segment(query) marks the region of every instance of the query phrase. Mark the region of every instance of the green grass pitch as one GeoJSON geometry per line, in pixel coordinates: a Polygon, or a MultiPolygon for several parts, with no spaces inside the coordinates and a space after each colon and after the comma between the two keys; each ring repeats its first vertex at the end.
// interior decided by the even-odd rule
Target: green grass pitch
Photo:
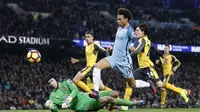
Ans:
{"type": "MultiPolygon", "coordinates": [[[[180,108],[182,109],[179,108],[175,108],[177,109],[129,109],[129,111],[124,111],[127,112],[200,112],[200,108],[196,108],[190,109],[186,108],[188,109],[185,108],[185,109],[180,108]]],[[[8,111],[4,110],[1,110],[0,112],[52,112],[49,110],[18,110],[10,111],[6,110],[8,111]]],[[[65,110],[61,110],[58,112],[73,112],[75,111],[65,110]]],[[[108,112],[107,110],[103,109],[101,110],[97,111],[99,112],[108,112]]],[[[114,110],[111,112],[118,112],[118,110],[114,110]]]]}

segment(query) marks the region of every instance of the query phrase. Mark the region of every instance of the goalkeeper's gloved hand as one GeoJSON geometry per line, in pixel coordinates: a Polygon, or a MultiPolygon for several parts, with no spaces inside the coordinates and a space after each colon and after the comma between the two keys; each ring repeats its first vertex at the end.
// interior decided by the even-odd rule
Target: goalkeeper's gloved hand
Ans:
{"type": "Polygon", "coordinates": [[[45,106],[49,108],[49,109],[53,109],[53,102],[51,100],[47,100],[45,104],[45,106]]]}
{"type": "Polygon", "coordinates": [[[67,108],[71,105],[69,105],[72,99],[72,97],[70,96],[68,97],[67,97],[62,105],[62,108],[67,108]]]}

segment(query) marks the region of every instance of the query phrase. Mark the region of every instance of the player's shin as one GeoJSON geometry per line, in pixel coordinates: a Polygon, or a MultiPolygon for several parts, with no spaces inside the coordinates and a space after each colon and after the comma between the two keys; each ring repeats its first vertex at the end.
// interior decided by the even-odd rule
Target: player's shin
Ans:
{"type": "Polygon", "coordinates": [[[126,87],[124,98],[126,100],[130,100],[130,98],[132,94],[133,89],[132,88],[128,86],[129,87],[126,87]]]}
{"type": "Polygon", "coordinates": [[[166,87],[166,88],[178,93],[182,96],[186,103],[189,101],[188,92],[185,90],[181,88],[175,86],[169,83],[164,83],[163,86],[166,87]]]}
{"type": "Polygon", "coordinates": [[[169,83],[163,83],[163,87],[164,87],[177,93],[181,94],[181,93],[183,89],[180,88],[173,85],[169,83]]]}
{"type": "Polygon", "coordinates": [[[165,103],[167,93],[165,88],[161,88],[161,105],[164,105],[165,103]]]}
{"type": "Polygon", "coordinates": [[[88,93],[90,93],[88,94],[92,93],[92,90],[82,81],[78,81],[76,84],[82,89],[88,93]]]}
{"type": "Polygon", "coordinates": [[[99,91],[99,87],[101,76],[100,77],[101,70],[99,69],[94,67],[93,72],[93,77],[94,89],[95,91],[99,91]]]}

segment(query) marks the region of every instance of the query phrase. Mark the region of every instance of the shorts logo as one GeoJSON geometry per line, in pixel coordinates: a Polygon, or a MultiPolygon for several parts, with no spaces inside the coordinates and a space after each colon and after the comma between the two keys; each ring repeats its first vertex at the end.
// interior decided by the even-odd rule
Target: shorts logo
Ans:
{"type": "Polygon", "coordinates": [[[150,77],[148,78],[152,78],[154,75],[151,71],[148,73],[146,74],[150,77]]]}

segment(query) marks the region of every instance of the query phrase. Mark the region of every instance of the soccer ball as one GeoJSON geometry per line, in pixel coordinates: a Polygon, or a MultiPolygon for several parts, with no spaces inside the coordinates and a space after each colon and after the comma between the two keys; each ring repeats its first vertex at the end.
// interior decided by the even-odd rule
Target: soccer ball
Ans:
{"type": "Polygon", "coordinates": [[[39,63],[41,59],[41,55],[39,51],[35,50],[30,50],[27,54],[27,58],[30,63],[39,63]]]}

